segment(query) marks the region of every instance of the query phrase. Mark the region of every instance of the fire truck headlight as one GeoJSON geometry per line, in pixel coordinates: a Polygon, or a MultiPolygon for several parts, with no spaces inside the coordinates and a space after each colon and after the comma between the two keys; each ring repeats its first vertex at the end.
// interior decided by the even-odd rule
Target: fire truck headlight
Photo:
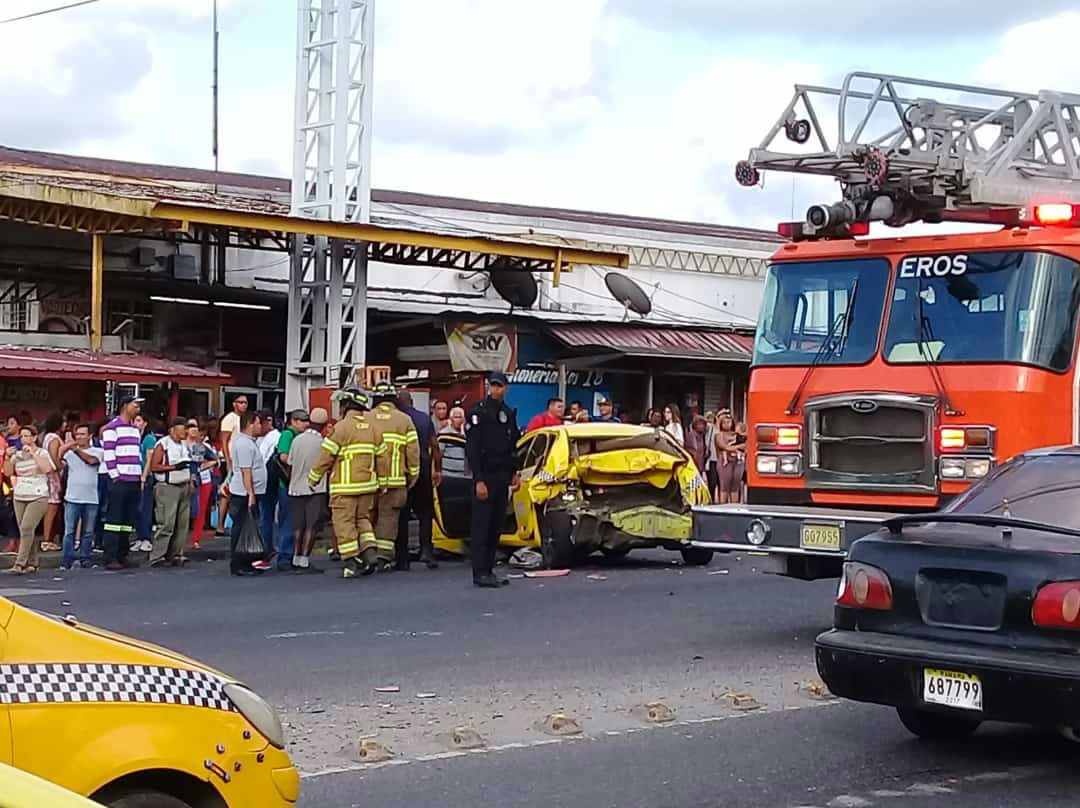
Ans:
{"type": "Polygon", "coordinates": [[[779,459],[774,455],[759,455],[756,459],[756,469],[758,474],[767,475],[773,475],[777,474],[779,466],[779,459]]]}
{"type": "Polygon", "coordinates": [[[779,474],[794,476],[801,474],[801,459],[799,455],[785,455],[780,457],[779,464],[779,474]]]}
{"type": "Polygon", "coordinates": [[[989,474],[992,462],[988,459],[970,459],[965,462],[965,476],[969,478],[976,479],[985,477],[989,474]]]}
{"type": "Polygon", "coordinates": [[[944,479],[963,479],[965,475],[965,460],[962,458],[942,458],[940,462],[940,476],[944,479]]]}

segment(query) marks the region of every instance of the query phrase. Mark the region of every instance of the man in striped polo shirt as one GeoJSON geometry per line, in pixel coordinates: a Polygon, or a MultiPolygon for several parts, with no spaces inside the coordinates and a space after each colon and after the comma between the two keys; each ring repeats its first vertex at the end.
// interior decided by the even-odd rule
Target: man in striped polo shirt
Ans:
{"type": "Polygon", "coordinates": [[[104,559],[107,570],[120,570],[136,564],[128,559],[129,544],[134,532],[141,495],[142,468],[140,447],[141,437],[139,430],[133,423],[140,410],[143,399],[126,395],[120,401],[117,416],[105,426],[102,442],[106,465],[111,482],[110,492],[104,526],[104,559]]]}

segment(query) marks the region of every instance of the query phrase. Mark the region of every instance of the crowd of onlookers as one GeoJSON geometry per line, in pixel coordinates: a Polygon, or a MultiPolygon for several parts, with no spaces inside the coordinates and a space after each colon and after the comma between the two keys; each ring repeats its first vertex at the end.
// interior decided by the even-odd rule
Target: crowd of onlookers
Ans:
{"type": "Polygon", "coordinates": [[[545,411],[532,417],[524,428],[526,433],[536,429],[570,423],[592,422],[635,423],[665,431],[690,454],[708,485],[714,501],[718,503],[740,503],[745,482],[745,463],[747,428],[745,423],[737,420],[729,408],[721,406],[715,411],[693,414],[686,424],[677,405],[670,403],[658,408],[650,408],[640,421],[631,414],[616,410],[614,403],[605,396],[597,400],[597,414],[591,415],[579,401],[572,401],[567,408],[561,398],[549,398],[545,411]]]}
{"type": "MultiPolygon", "coordinates": [[[[130,472],[137,488],[135,515],[123,552],[108,551],[106,536],[118,528],[109,524],[109,496],[119,489],[116,466],[127,462],[120,447],[108,443],[109,422],[85,423],[78,413],[52,413],[39,424],[26,412],[7,416],[0,438],[0,551],[17,554],[12,573],[36,572],[39,552],[62,552],[62,567],[121,569],[131,565],[129,553],[147,553],[149,566],[184,564],[186,549],[198,549],[207,535],[223,534],[229,520],[231,498],[252,499],[267,549],[263,568],[276,558],[280,566],[304,565],[305,557],[294,558],[294,537],[289,478],[290,463],[313,463],[325,430],[331,426],[326,410],[295,411],[286,424],[278,424],[269,411],[248,414],[246,396],[233,400],[231,412],[223,418],[173,418],[167,425],[136,413],[130,421],[138,437],[132,439],[130,472]],[[250,443],[257,459],[237,462],[237,455],[250,443]],[[246,468],[258,478],[250,493],[244,487],[246,468]],[[315,433],[311,439],[295,440],[308,431],[315,433]]],[[[311,538],[325,520],[325,508],[307,508],[304,515],[319,514],[299,531],[301,542],[311,538]]],[[[305,489],[298,477],[296,496],[325,498],[325,492],[305,489]]]]}

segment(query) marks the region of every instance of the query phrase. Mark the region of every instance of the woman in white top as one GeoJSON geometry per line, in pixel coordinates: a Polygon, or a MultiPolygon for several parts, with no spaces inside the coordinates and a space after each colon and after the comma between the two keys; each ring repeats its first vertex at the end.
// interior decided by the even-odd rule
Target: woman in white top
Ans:
{"type": "Polygon", "coordinates": [[[684,444],[684,435],[683,426],[681,420],[681,415],[677,406],[673,403],[669,403],[664,407],[663,414],[664,425],[663,429],[677,441],[680,445],[684,444]]]}
{"type": "Polygon", "coordinates": [[[37,547],[35,541],[35,532],[47,513],[49,501],[49,484],[48,475],[56,470],[48,452],[37,446],[37,429],[29,424],[20,429],[21,450],[10,446],[7,450],[4,465],[4,476],[16,478],[13,496],[16,519],[21,533],[16,563],[8,572],[17,575],[29,574],[37,571],[37,547]]]}
{"type": "Polygon", "coordinates": [[[41,448],[47,452],[52,461],[54,470],[47,475],[49,487],[48,498],[48,506],[44,520],[43,537],[41,547],[42,551],[51,552],[62,550],[60,544],[55,541],[63,501],[62,494],[62,485],[59,470],[62,466],[60,454],[60,448],[63,442],[61,435],[64,425],[64,416],[59,412],[53,412],[46,418],[42,427],[41,448]]]}

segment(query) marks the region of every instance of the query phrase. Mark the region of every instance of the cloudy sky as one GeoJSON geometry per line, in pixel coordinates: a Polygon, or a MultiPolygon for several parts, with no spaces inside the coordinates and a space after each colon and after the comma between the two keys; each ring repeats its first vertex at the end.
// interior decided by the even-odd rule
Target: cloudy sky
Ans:
{"type": "MultiPolygon", "coordinates": [[[[836,195],[828,186],[772,174],[763,189],[739,189],[732,180],[732,165],[760,140],[790,98],[793,83],[836,83],[849,70],[869,70],[1032,91],[1043,88],[1080,91],[1080,14],[1074,0],[982,0],[978,5],[950,0],[912,0],[898,4],[764,0],[377,0],[373,178],[376,187],[765,227],[836,195]]],[[[101,0],[91,6],[0,26],[0,143],[10,146],[204,167],[211,166],[210,0],[101,0]]],[[[222,168],[286,176],[290,173],[296,26],[296,0],[222,0],[222,168]]],[[[0,0],[0,19],[61,4],[65,0],[0,0]]]]}

